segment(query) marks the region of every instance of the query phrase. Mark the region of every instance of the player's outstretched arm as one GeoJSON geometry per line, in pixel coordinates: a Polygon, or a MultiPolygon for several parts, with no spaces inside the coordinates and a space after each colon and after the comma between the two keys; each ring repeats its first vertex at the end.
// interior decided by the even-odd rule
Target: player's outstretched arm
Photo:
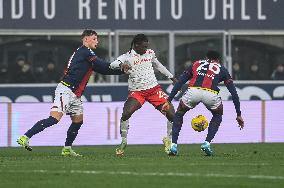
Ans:
{"type": "Polygon", "coordinates": [[[100,73],[104,75],[120,75],[125,73],[119,69],[111,69],[110,67],[110,63],[108,62],[103,61],[102,59],[96,58],[92,63],[93,71],[100,73]]]}
{"type": "Polygon", "coordinates": [[[125,54],[124,54],[120,56],[116,59],[116,60],[110,63],[110,68],[116,70],[114,69],[119,69],[125,73],[128,73],[129,75],[129,70],[133,69],[132,68],[130,63],[127,58],[125,54]]]}
{"type": "Polygon", "coordinates": [[[173,74],[169,71],[168,71],[166,67],[162,65],[162,64],[157,58],[153,58],[152,63],[153,63],[153,67],[159,71],[161,73],[170,79],[173,79],[174,78],[173,74]]]}
{"type": "Polygon", "coordinates": [[[234,84],[232,80],[228,81],[230,82],[225,83],[227,88],[231,94],[232,95],[232,99],[234,104],[237,115],[237,118],[236,119],[241,130],[242,129],[244,128],[244,121],[241,115],[240,106],[239,96],[238,95],[234,84]]]}

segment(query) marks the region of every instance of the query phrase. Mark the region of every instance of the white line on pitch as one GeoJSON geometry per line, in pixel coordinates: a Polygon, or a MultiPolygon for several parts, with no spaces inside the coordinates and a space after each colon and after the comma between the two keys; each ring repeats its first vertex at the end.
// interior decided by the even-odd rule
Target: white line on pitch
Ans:
{"type": "MultiPolygon", "coordinates": [[[[187,166],[275,166],[279,167],[280,166],[284,166],[284,162],[283,164],[269,163],[224,163],[209,163],[203,162],[205,163],[187,163],[187,166]]],[[[6,166],[13,167],[11,166],[19,167],[19,164],[6,164],[8,165],[3,164],[2,167],[8,167],[6,166]]],[[[115,165],[120,166],[129,165],[126,163],[118,163],[115,165]]],[[[105,166],[105,164],[97,164],[97,166],[105,166]]],[[[144,165],[151,165],[153,164],[149,164],[145,163],[144,165]]],[[[62,162],[57,162],[60,163],[62,162]]]]}
{"type": "Polygon", "coordinates": [[[98,174],[115,175],[146,176],[167,176],[188,177],[210,177],[231,178],[240,178],[257,179],[278,180],[284,180],[284,176],[277,176],[257,175],[247,175],[227,174],[207,174],[201,173],[203,174],[197,173],[178,173],[170,172],[166,173],[160,172],[141,172],[121,171],[104,171],[84,170],[69,170],[71,171],[64,170],[60,170],[56,171],[52,170],[27,170],[23,171],[19,170],[0,170],[0,173],[43,173],[52,174],[56,173],[67,174],[71,173],[78,174],[98,174]]]}

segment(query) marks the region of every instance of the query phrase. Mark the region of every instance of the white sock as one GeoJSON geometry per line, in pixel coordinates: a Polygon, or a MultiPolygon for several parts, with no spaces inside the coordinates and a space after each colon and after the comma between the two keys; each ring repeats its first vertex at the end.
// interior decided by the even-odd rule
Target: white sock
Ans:
{"type": "Polygon", "coordinates": [[[168,139],[172,139],[172,132],[173,122],[167,121],[167,136],[170,138],[168,139]]]}
{"type": "Polygon", "coordinates": [[[122,119],[120,122],[120,130],[122,139],[125,139],[126,141],[128,132],[129,126],[129,120],[123,121],[122,119]]]}

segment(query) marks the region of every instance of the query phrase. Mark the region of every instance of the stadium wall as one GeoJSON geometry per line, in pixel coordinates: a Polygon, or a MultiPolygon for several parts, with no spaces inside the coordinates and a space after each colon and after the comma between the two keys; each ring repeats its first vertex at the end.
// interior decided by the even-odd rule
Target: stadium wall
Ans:
{"type": "MultiPolygon", "coordinates": [[[[57,84],[4,84],[0,86],[0,102],[14,102],[18,103],[23,102],[53,102],[54,90],[57,84]]],[[[284,81],[236,81],[235,84],[236,84],[238,93],[241,100],[284,100],[284,86],[283,88],[284,81]]],[[[107,84],[89,84],[86,89],[82,97],[82,101],[87,102],[114,102],[123,101],[126,99],[128,90],[128,83],[123,83],[107,84]]],[[[230,100],[231,96],[225,86],[220,86],[220,95],[223,100],[230,100]]],[[[166,93],[168,94],[171,92],[173,85],[164,82],[160,84],[166,93]]],[[[182,94],[182,92],[175,97],[175,100],[178,100],[182,94]]],[[[187,88],[186,84],[183,90],[187,88]]]]}
{"type": "MultiPolygon", "coordinates": [[[[284,142],[284,126],[283,128],[284,120],[283,111],[279,110],[284,106],[284,101],[241,101],[242,110],[242,114],[245,121],[245,128],[239,131],[235,117],[235,110],[232,101],[224,101],[224,115],[222,123],[218,133],[214,139],[214,143],[250,143],[273,142],[284,142]]],[[[120,140],[119,129],[119,121],[123,106],[123,102],[110,102],[106,103],[84,103],[84,124],[74,144],[75,145],[108,145],[119,144],[120,140]]],[[[26,132],[34,123],[40,119],[45,118],[49,111],[51,103],[0,103],[0,147],[4,147],[17,146],[16,142],[16,138],[26,132]]],[[[162,144],[162,139],[166,134],[166,121],[164,117],[147,102],[141,109],[134,114],[130,120],[129,140],[129,144],[162,144]]],[[[67,130],[70,124],[70,120],[68,116],[64,116],[61,122],[54,126],[35,136],[31,140],[30,144],[34,146],[58,146],[64,144],[67,130]]],[[[211,115],[202,104],[200,106],[186,114],[183,127],[180,134],[179,143],[185,144],[196,143],[201,143],[205,139],[207,131],[199,133],[194,131],[190,126],[191,118],[199,114],[203,114],[210,120],[211,115]]],[[[174,102],[176,108],[178,103],[174,102]]]]}

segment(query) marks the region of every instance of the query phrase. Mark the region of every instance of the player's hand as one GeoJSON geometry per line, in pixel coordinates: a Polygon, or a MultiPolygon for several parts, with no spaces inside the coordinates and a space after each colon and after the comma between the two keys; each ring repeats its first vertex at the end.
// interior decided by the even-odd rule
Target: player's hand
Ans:
{"type": "Polygon", "coordinates": [[[178,80],[174,77],[173,78],[169,78],[171,79],[173,83],[171,84],[175,85],[178,80]]]}
{"type": "Polygon", "coordinates": [[[244,128],[244,121],[242,117],[243,116],[237,116],[236,120],[237,120],[240,130],[244,128]]]}
{"type": "Polygon", "coordinates": [[[132,67],[129,65],[131,64],[129,64],[125,62],[126,63],[122,63],[119,65],[122,72],[123,71],[125,73],[126,73],[130,70],[131,70],[132,67]]]}

